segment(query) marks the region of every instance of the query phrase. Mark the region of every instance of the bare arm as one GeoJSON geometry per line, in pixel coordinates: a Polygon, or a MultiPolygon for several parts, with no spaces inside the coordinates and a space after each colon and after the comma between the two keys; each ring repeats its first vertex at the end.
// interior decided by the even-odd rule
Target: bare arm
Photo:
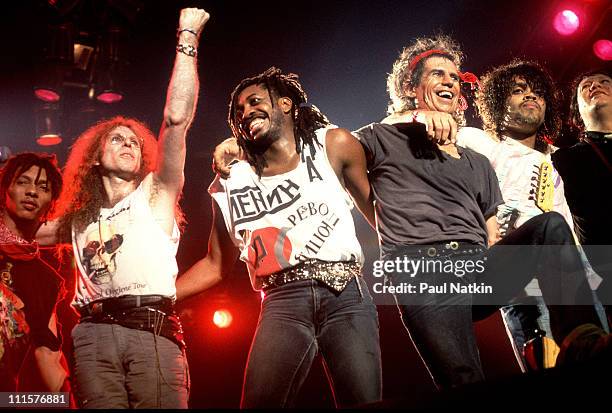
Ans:
{"type": "Polygon", "coordinates": [[[501,239],[501,235],[498,223],[495,214],[486,220],[486,226],[488,237],[488,241],[489,247],[495,244],[501,239]]]}
{"type": "Polygon", "coordinates": [[[328,157],[337,175],[352,197],[360,211],[373,228],[375,228],[375,213],[373,203],[373,196],[367,174],[367,167],[365,153],[363,148],[359,141],[345,129],[338,128],[328,131],[326,143],[328,157]]]}
{"type": "Polygon", "coordinates": [[[213,200],[213,223],[210,234],[207,255],[196,263],[181,276],[178,279],[176,283],[177,295],[177,300],[181,300],[193,295],[197,294],[215,285],[223,279],[224,275],[231,271],[232,267],[238,256],[237,249],[233,244],[227,232],[223,219],[222,213],[216,203],[213,200]]]}
{"type": "Polygon", "coordinates": [[[179,29],[187,29],[191,31],[181,31],[178,40],[179,47],[183,47],[183,52],[177,51],[164,110],[164,119],[162,124],[158,146],[158,163],[155,173],[155,177],[161,187],[176,198],[181,192],[184,180],[183,172],[186,154],[186,134],[194,115],[199,87],[197,72],[197,57],[188,55],[189,51],[197,49],[200,34],[209,17],[208,13],[201,9],[189,8],[181,10],[179,29]]]}
{"type": "MultiPolygon", "coordinates": [[[[62,365],[62,354],[61,350],[53,351],[46,347],[42,346],[34,349],[34,357],[40,376],[48,391],[57,392],[61,389],[68,374],[64,367],[62,365]]],[[[49,328],[56,336],[57,334],[57,326],[55,313],[50,317],[49,328]]]]}
{"type": "Polygon", "coordinates": [[[35,238],[37,242],[41,245],[56,245],[59,241],[57,232],[59,228],[59,219],[51,221],[45,223],[40,227],[36,233],[35,238]]]}
{"type": "Polygon", "coordinates": [[[230,170],[229,166],[231,162],[237,159],[241,160],[244,159],[244,154],[239,146],[235,137],[230,137],[216,146],[213,155],[213,171],[226,179],[230,176],[230,170]]]}
{"type": "Polygon", "coordinates": [[[425,124],[428,136],[439,144],[452,143],[456,143],[457,127],[457,123],[450,114],[443,112],[423,110],[416,110],[400,113],[395,113],[388,116],[380,122],[386,124],[408,123],[417,122],[425,124]]]}

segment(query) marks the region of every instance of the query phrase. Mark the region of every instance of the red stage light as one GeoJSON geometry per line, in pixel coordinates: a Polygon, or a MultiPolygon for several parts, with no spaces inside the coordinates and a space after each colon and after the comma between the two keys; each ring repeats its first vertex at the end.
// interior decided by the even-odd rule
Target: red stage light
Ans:
{"type": "Polygon", "coordinates": [[[226,309],[218,309],[220,310],[216,310],[213,316],[213,323],[219,328],[226,328],[230,326],[233,320],[233,319],[232,315],[230,311],[226,309]]]}
{"type": "Polygon", "coordinates": [[[612,41],[605,39],[601,39],[596,41],[593,45],[593,51],[596,56],[600,59],[606,61],[612,61],[612,41]]]}
{"type": "Polygon", "coordinates": [[[47,102],[56,102],[60,100],[60,95],[55,91],[51,89],[40,88],[36,88],[34,92],[36,97],[41,100],[47,102]]]}
{"type": "Polygon", "coordinates": [[[578,16],[575,11],[569,10],[563,10],[556,15],[553,22],[553,26],[558,33],[562,35],[570,35],[574,33],[578,28],[580,24],[580,20],[578,16]]]}
{"type": "Polygon", "coordinates": [[[46,134],[48,135],[43,135],[38,137],[37,139],[37,143],[42,146],[52,146],[61,143],[62,139],[59,135],[55,134],[46,134]]]}
{"type": "Polygon", "coordinates": [[[109,104],[115,103],[121,101],[123,98],[122,94],[115,92],[110,91],[108,92],[104,92],[98,95],[97,98],[98,101],[109,104]]]}

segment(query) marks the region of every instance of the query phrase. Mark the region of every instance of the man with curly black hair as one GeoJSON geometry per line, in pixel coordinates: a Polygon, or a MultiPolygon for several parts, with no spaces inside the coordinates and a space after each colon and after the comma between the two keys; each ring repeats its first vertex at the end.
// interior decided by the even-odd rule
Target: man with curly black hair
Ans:
{"type": "MultiPolygon", "coordinates": [[[[561,214],[572,228],[572,219],[564,195],[563,182],[558,173],[552,166],[551,155],[555,148],[551,145],[557,138],[560,128],[560,94],[549,73],[536,62],[515,60],[509,63],[494,68],[482,77],[476,103],[486,132],[473,128],[463,128],[458,135],[458,144],[475,150],[485,155],[491,161],[499,180],[504,202],[498,209],[497,218],[502,236],[509,233],[533,217],[547,211],[555,211],[561,214]]],[[[521,305],[513,305],[502,308],[502,315],[518,362],[523,371],[540,366],[552,367],[558,350],[554,342],[542,338],[550,328],[547,321],[548,311],[542,299],[535,280],[525,290],[527,296],[516,301],[521,305]],[[538,343],[544,344],[542,355],[548,355],[537,360],[533,357],[533,348],[538,343]],[[530,345],[526,348],[528,359],[524,353],[524,346],[528,341],[530,345]]]]}
{"type": "Polygon", "coordinates": [[[374,215],[362,148],[348,131],[331,126],[324,115],[314,107],[306,105],[306,95],[296,75],[271,68],[259,75],[243,80],[231,93],[228,121],[246,159],[233,164],[230,179],[216,178],[208,189],[213,199],[213,221],[207,255],[177,280],[177,293],[180,299],[197,293],[217,283],[230,271],[240,249],[240,259],[246,263],[253,288],[264,292],[261,313],[246,366],[241,406],[245,408],[290,407],[303,383],[318,351],[325,361],[336,404],[343,407],[378,401],[381,396],[381,366],[376,309],[361,274],[363,255],[356,235],[351,211],[353,203],[344,189],[349,191],[358,207],[372,223],[374,215]]]}

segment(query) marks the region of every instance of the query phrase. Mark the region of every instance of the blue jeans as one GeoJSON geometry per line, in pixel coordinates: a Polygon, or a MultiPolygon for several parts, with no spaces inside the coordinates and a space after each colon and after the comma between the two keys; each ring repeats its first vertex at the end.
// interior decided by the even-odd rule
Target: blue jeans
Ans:
{"type": "Polygon", "coordinates": [[[128,328],[115,324],[83,322],[75,326],[72,332],[74,344],[76,391],[79,405],[83,408],[103,408],[116,409],[139,408],[188,408],[189,378],[187,359],[184,351],[177,344],[162,336],[156,336],[151,332],[128,328]]]}
{"type": "Polygon", "coordinates": [[[263,301],[258,324],[249,355],[245,375],[241,405],[242,408],[291,407],[294,400],[309,371],[316,354],[320,352],[323,358],[325,370],[333,390],[336,405],[344,407],[381,400],[381,360],[377,311],[364,281],[359,277],[353,279],[340,294],[317,281],[309,280],[291,282],[268,290],[263,301]]]}
{"type": "Polygon", "coordinates": [[[514,304],[502,307],[500,310],[502,320],[504,325],[517,362],[522,372],[527,372],[529,369],[524,353],[524,345],[531,339],[535,337],[536,329],[545,332],[547,337],[552,337],[548,310],[541,296],[532,296],[528,297],[524,297],[520,304],[514,304]]]}

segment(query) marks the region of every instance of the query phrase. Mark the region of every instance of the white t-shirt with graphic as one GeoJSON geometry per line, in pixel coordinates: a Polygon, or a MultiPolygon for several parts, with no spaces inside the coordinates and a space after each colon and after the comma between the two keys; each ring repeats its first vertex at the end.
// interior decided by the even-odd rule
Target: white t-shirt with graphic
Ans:
{"type": "Polygon", "coordinates": [[[176,254],[180,237],[180,232],[175,221],[171,237],[166,233],[154,217],[141,182],[135,190],[111,208],[102,208],[98,219],[90,224],[84,232],[77,233],[73,227],[72,239],[74,253],[79,271],[73,305],[80,307],[96,300],[127,295],[144,295],[155,294],[174,298],[176,294],[175,282],[178,271],[176,260],[176,254]]]}
{"type": "Polygon", "coordinates": [[[363,254],[356,236],[352,214],[353,202],[339,181],[327,157],[325,146],[327,129],[319,129],[316,133],[322,148],[315,144],[316,152],[314,159],[310,153],[310,148],[306,147],[301,155],[301,161],[294,170],[278,175],[259,178],[247,162],[241,161],[232,166],[231,175],[227,180],[216,177],[209,187],[209,192],[221,210],[228,232],[234,243],[241,251],[240,259],[247,264],[253,288],[257,290],[261,288],[260,278],[296,265],[307,259],[318,259],[324,261],[352,261],[363,263],[363,254]]]}

